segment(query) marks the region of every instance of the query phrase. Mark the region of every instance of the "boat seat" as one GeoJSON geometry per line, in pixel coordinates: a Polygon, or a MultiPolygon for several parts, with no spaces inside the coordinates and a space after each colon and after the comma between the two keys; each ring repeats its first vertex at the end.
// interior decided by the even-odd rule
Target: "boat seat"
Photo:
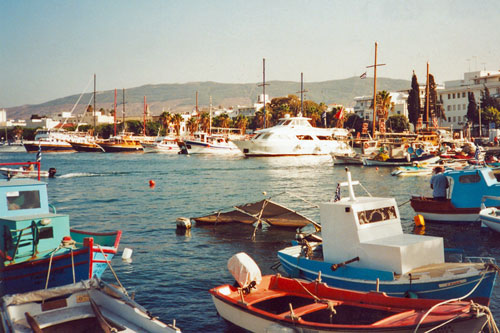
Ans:
{"type": "MultiPolygon", "coordinates": [[[[309,313],[325,309],[328,307],[328,303],[313,303],[301,307],[295,308],[293,309],[293,313],[296,317],[300,317],[309,313]]],[[[291,317],[291,313],[292,312],[288,311],[278,315],[286,318],[290,318],[291,317]]],[[[334,305],[335,306],[342,303],[343,302],[335,302],[334,305]]]]}

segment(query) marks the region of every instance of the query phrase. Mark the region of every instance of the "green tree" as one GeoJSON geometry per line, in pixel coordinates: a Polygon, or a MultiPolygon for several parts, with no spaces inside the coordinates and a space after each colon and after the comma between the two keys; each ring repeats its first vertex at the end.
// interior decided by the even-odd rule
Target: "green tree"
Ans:
{"type": "Polygon", "coordinates": [[[377,103],[377,118],[386,121],[388,118],[389,111],[393,109],[394,107],[394,103],[392,103],[390,94],[387,90],[382,90],[377,93],[376,101],[377,103]]]}
{"type": "Polygon", "coordinates": [[[393,132],[400,132],[407,131],[409,128],[409,122],[406,116],[402,115],[393,115],[388,118],[388,119],[386,123],[386,128],[390,129],[393,132]]]}
{"type": "MultiPolygon", "coordinates": [[[[437,104],[438,106],[437,89],[436,91],[437,86],[435,82],[433,74],[429,74],[429,94],[428,98],[426,95],[426,100],[424,104],[423,115],[423,119],[424,123],[430,124],[430,119],[427,119],[427,103],[429,103],[429,117],[438,117],[437,104]]],[[[426,94],[427,96],[427,91],[426,94]]]]}
{"type": "Polygon", "coordinates": [[[198,121],[196,117],[193,117],[189,118],[186,124],[187,128],[189,132],[189,133],[194,134],[198,129],[198,121]]]}
{"type": "Polygon", "coordinates": [[[481,115],[481,122],[482,124],[495,123],[495,124],[497,128],[500,124],[500,111],[492,106],[488,106],[486,109],[482,110],[481,115]]]}
{"type": "Polygon", "coordinates": [[[408,110],[409,122],[413,124],[416,127],[419,118],[421,114],[420,91],[419,86],[415,72],[413,72],[411,87],[408,98],[408,110]]]}
{"type": "Polygon", "coordinates": [[[235,126],[240,129],[240,134],[245,134],[248,123],[248,118],[243,115],[239,114],[235,120],[235,126]]]}
{"type": "Polygon", "coordinates": [[[168,129],[170,124],[172,120],[172,114],[168,112],[165,111],[161,113],[159,119],[163,128],[164,128],[165,133],[168,134],[168,129]]]}
{"type": "Polygon", "coordinates": [[[346,116],[346,119],[344,123],[344,127],[350,129],[354,129],[356,134],[357,133],[361,133],[362,129],[363,119],[359,116],[353,113],[346,116]]]}
{"type": "Polygon", "coordinates": [[[210,116],[208,112],[202,112],[200,115],[200,126],[202,131],[208,133],[210,126],[210,116]]]}
{"type": "Polygon", "coordinates": [[[497,110],[500,109],[500,105],[497,100],[490,95],[489,89],[485,84],[484,86],[484,90],[481,91],[481,95],[480,104],[481,109],[484,110],[490,107],[496,108],[497,110]]]}
{"type": "Polygon", "coordinates": [[[180,136],[180,132],[181,124],[183,120],[183,118],[181,114],[179,113],[174,114],[172,121],[173,119],[174,126],[177,136],[180,136]]]}
{"type": "Polygon", "coordinates": [[[467,116],[468,121],[472,123],[472,124],[477,123],[478,123],[479,117],[478,108],[476,102],[475,97],[473,92],[468,92],[468,104],[466,118],[467,116]]]}

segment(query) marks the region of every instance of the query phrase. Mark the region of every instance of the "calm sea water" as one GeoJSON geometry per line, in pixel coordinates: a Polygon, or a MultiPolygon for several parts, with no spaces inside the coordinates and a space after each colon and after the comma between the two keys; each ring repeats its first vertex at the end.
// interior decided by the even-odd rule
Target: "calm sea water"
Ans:
{"type": "MultiPolygon", "coordinates": [[[[42,168],[56,167],[58,178],[48,180],[49,198],[59,212],[70,215],[72,227],[85,230],[102,231],[123,230],[120,254],[111,262],[120,280],[130,293],[135,293],[135,299],[163,321],[170,322],[174,319],[184,332],[234,332],[237,328],[228,324],[217,315],[208,291],[212,287],[234,281],[226,267],[228,258],[239,251],[247,252],[259,265],[264,274],[273,273],[271,266],[277,262],[276,252],[290,244],[296,232],[265,227],[256,231],[256,239],[252,242],[253,227],[244,225],[195,226],[188,234],[176,233],[176,217],[193,217],[208,214],[221,209],[230,209],[233,205],[257,201],[265,198],[263,193],[319,222],[319,210],[294,196],[298,196],[313,204],[331,200],[338,182],[345,181],[344,166],[333,166],[329,157],[307,158],[284,157],[276,158],[257,158],[147,154],[110,154],[74,153],[70,154],[43,154],[42,168]],[[126,247],[133,249],[132,262],[121,261],[121,251],[126,247]],[[149,180],[155,180],[155,188],[149,188],[149,180]]],[[[394,177],[390,175],[391,168],[376,168],[350,166],[354,179],[359,180],[372,195],[395,197],[400,207],[405,232],[413,232],[413,211],[407,202],[412,194],[430,194],[429,177],[394,177]]],[[[500,235],[476,226],[443,224],[426,226],[426,235],[445,237],[445,247],[463,248],[468,255],[492,256],[500,261],[500,235]]],[[[21,162],[35,159],[34,153],[0,154],[1,162],[21,162]]],[[[500,317],[500,287],[497,282],[490,308],[498,321],[500,317]]],[[[102,278],[113,283],[113,276],[108,269],[102,278]]],[[[357,189],[358,194],[364,191],[357,189]]]]}

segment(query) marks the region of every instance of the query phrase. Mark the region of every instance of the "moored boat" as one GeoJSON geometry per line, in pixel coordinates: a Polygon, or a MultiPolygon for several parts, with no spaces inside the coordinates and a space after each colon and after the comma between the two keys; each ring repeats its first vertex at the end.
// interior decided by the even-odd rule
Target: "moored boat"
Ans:
{"type": "Polygon", "coordinates": [[[22,332],[71,332],[75,333],[92,332],[165,332],[176,333],[181,331],[174,324],[165,324],[152,315],[149,311],[131,299],[123,289],[119,289],[97,278],[63,286],[19,294],[3,296],[1,304],[2,331],[7,333],[22,332]]]}
{"type": "Polygon", "coordinates": [[[181,150],[176,139],[172,137],[158,137],[151,145],[143,147],[145,148],[145,152],[164,153],[172,154],[176,154],[180,153],[181,150]]]}
{"type": "Polygon", "coordinates": [[[124,135],[119,135],[121,136],[112,137],[106,140],[101,140],[97,141],[97,144],[102,147],[103,150],[108,153],[123,152],[143,152],[144,149],[140,142],[132,139],[128,136],[124,135]]]}
{"type": "Polygon", "coordinates": [[[373,292],[364,293],[330,287],[318,280],[310,282],[273,275],[261,276],[258,266],[244,253],[240,253],[229,259],[228,266],[239,286],[226,284],[210,290],[215,307],[222,318],[236,325],[252,332],[300,332],[305,331],[326,332],[427,332],[434,329],[469,332],[480,332],[488,319],[488,309],[468,302],[446,302],[435,300],[389,297],[385,293],[373,292]]]}
{"type": "Polygon", "coordinates": [[[88,233],[84,236],[79,232],[70,231],[69,215],[55,213],[55,208],[49,204],[46,183],[28,179],[12,179],[0,182],[0,215],[0,254],[2,262],[0,269],[0,294],[24,292],[62,285],[88,279],[95,275],[99,277],[105,268],[102,263],[103,259],[107,264],[117,250],[121,232],[105,234],[88,233]],[[102,242],[102,246],[97,244],[94,240],[102,242]]]}
{"type": "Polygon", "coordinates": [[[233,142],[228,139],[228,136],[220,134],[209,134],[202,132],[195,132],[193,139],[184,139],[184,146],[186,147],[188,154],[241,154],[241,153],[237,146],[233,142]]]}
{"type": "Polygon", "coordinates": [[[312,155],[329,155],[333,153],[341,155],[347,154],[351,154],[355,151],[349,146],[345,140],[347,130],[341,129],[343,134],[340,133],[339,129],[331,129],[313,127],[309,122],[310,118],[302,117],[291,117],[287,114],[274,126],[256,131],[256,135],[249,139],[232,141],[246,157],[259,156],[289,156],[312,155]]]}
{"type": "Polygon", "coordinates": [[[36,133],[34,141],[24,141],[24,147],[28,153],[37,153],[41,148],[41,151],[49,153],[72,152],[76,152],[68,141],[70,139],[70,135],[62,131],[56,131],[43,129],[39,129],[36,133]]]}
{"type": "MultiPolygon", "coordinates": [[[[485,196],[500,196],[500,183],[496,178],[492,170],[487,167],[478,167],[444,172],[450,184],[446,200],[435,200],[431,197],[425,196],[413,195],[410,202],[412,207],[416,213],[422,215],[427,220],[432,221],[455,222],[479,222],[479,213],[481,208],[482,198],[485,196]]],[[[484,203],[486,207],[499,207],[499,203],[488,198],[484,203]]]]}
{"type": "Polygon", "coordinates": [[[442,238],[403,233],[398,207],[394,198],[356,197],[352,186],[359,183],[351,181],[349,172],[347,172],[348,181],[339,185],[349,187],[349,196],[333,202],[320,204],[322,244],[304,242],[300,245],[291,246],[278,252],[278,256],[283,267],[290,276],[312,280],[316,279],[320,271],[323,280],[331,286],[360,291],[380,290],[391,296],[442,299],[458,298],[467,295],[476,302],[488,305],[497,275],[494,258],[473,257],[465,258],[463,262],[445,262],[445,253],[442,238]]]}

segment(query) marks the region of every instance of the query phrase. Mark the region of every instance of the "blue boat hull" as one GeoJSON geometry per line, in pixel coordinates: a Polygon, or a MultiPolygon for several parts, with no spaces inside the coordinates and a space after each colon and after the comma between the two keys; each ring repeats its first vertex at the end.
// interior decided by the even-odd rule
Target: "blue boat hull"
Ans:
{"type": "Polygon", "coordinates": [[[53,256],[52,261],[50,261],[50,257],[46,257],[42,259],[28,261],[3,267],[0,270],[0,295],[19,293],[42,289],[45,289],[46,282],[50,264],[50,273],[48,287],[54,287],[73,283],[73,265],[75,273],[75,281],[78,282],[89,278],[90,261],[90,248],[87,247],[73,251],[73,256],[69,250],[53,256]]]}
{"type": "Polygon", "coordinates": [[[490,271],[485,274],[479,274],[465,277],[463,276],[445,279],[426,279],[426,281],[413,281],[409,282],[394,280],[392,272],[358,268],[346,265],[333,272],[331,268],[332,264],[321,261],[295,257],[279,251],[278,256],[283,268],[291,277],[300,278],[313,281],[318,278],[318,272],[321,271],[321,280],[329,285],[334,287],[364,292],[377,290],[377,278],[379,278],[379,291],[386,293],[390,296],[401,297],[413,297],[433,299],[449,299],[462,297],[466,295],[481,281],[475,290],[468,298],[482,304],[488,305],[496,278],[496,272],[490,271]]]}

